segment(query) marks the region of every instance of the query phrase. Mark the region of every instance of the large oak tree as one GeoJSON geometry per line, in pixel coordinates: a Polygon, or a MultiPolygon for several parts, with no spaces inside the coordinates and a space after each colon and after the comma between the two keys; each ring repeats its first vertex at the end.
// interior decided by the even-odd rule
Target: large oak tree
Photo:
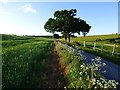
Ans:
{"type": "Polygon", "coordinates": [[[80,34],[81,31],[85,37],[86,35],[89,31],[91,27],[92,26],[88,26],[90,25],[86,23],[87,22],[81,19],[76,17],[76,11],[77,13],[76,9],[72,9],[70,10],[66,10],[56,11],[54,14],[54,18],[49,18],[47,22],[45,23],[44,28],[47,32],[55,33],[56,32],[61,32],[65,38],[66,41],[68,37],[68,41],[70,42],[70,35],[76,33],[80,34]]]}

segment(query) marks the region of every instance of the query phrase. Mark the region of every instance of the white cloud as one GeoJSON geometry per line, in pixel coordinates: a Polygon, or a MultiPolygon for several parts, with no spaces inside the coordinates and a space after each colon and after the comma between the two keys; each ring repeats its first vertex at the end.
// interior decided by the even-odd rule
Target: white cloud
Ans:
{"type": "Polygon", "coordinates": [[[8,3],[8,0],[0,0],[0,3],[8,3]]]}
{"type": "Polygon", "coordinates": [[[33,9],[31,5],[32,4],[27,4],[23,6],[22,7],[23,11],[26,13],[36,13],[38,11],[34,9],[33,9]]]}

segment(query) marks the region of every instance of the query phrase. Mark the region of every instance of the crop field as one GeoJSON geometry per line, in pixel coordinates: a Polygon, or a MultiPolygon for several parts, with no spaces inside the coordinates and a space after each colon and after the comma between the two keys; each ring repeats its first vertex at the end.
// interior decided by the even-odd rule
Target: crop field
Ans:
{"type": "Polygon", "coordinates": [[[47,60],[51,57],[51,52],[53,41],[48,39],[42,38],[32,38],[25,40],[4,40],[4,38],[3,37],[2,46],[3,46],[2,51],[2,64],[3,62],[2,71],[2,86],[3,88],[22,87],[36,87],[36,86],[39,82],[40,79],[42,82],[42,72],[43,72],[46,65],[47,60]],[[38,78],[39,75],[39,80],[38,78]]]}

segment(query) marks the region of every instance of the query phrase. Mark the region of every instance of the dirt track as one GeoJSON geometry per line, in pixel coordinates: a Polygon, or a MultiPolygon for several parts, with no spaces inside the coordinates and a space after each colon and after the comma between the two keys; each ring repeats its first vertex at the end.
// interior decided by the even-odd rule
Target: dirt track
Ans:
{"type": "Polygon", "coordinates": [[[59,64],[60,57],[59,57],[57,52],[55,48],[55,45],[52,51],[52,59],[48,61],[46,70],[45,71],[45,77],[46,77],[44,81],[43,83],[42,81],[42,86],[38,86],[38,88],[64,88],[64,87],[66,84],[66,80],[64,76],[64,72],[63,74],[64,71],[59,64]]]}

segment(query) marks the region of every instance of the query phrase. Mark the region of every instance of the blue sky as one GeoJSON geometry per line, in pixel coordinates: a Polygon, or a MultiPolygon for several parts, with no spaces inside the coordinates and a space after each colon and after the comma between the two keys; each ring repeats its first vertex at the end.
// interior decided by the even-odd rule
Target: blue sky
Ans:
{"type": "Polygon", "coordinates": [[[117,33],[118,31],[118,3],[116,2],[10,2],[8,3],[0,3],[0,34],[8,34],[27,35],[52,35],[44,30],[44,25],[47,20],[52,17],[53,17],[53,13],[58,10],[69,9],[73,9],[71,8],[77,9],[77,17],[81,17],[80,18],[85,20],[88,24],[92,26],[88,35],[106,34],[117,33]]]}

